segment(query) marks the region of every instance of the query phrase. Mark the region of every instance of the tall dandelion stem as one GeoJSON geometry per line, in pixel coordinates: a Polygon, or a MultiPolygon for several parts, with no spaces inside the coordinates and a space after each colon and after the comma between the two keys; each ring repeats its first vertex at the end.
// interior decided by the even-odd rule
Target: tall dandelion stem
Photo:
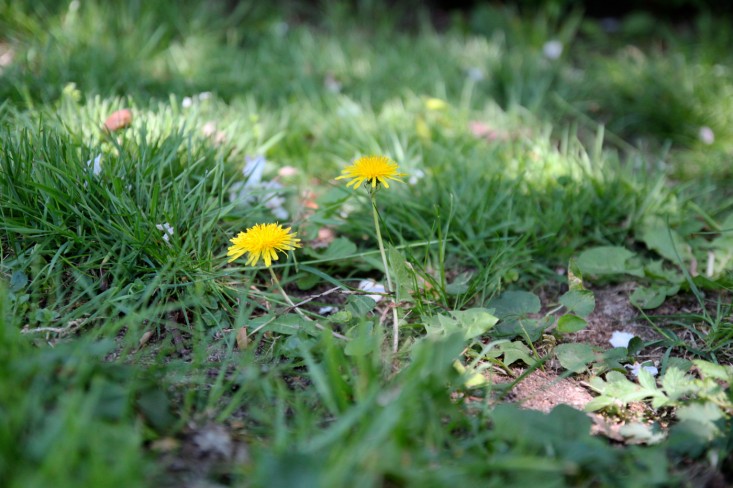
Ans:
{"type": "MultiPolygon", "coordinates": [[[[408,175],[399,171],[398,164],[386,156],[374,155],[359,157],[353,161],[351,165],[342,170],[342,174],[335,179],[348,179],[347,187],[356,189],[363,184],[367,187],[370,193],[377,239],[387,280],[387,292],[392,293],[394,292],[380,228],[376,200],[376,192],[382,185],[387,190],[390,186],[390,181],[404,182],[401,178],[408,175]]],[[[393,351],[397,353],[399,340],[399,322],[395,295],[392,299],[393,323],[393,351]]]]}
{"type": "MultiPolygon", "coordinates": [[[[380,228],[376,199],[376,189],[370,189],[370,193],[373,213],[374,222],[378,244],[382,260],[387,282],[387,293],[391,293],[394,291],[387,259],[380,228]]],[[[399,320],[395,300],[393,296],[393,304],[392,308],[393,316],[393,351],[395,354],[398,350],[399,338],[399,320]]]]}

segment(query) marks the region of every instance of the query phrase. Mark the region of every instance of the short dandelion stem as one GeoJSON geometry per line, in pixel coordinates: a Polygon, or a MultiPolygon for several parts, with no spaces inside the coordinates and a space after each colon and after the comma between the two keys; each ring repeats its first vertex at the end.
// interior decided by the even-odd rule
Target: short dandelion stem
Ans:
{"type": "Polygon", "coordinates": [[[331,330],[326,328],[306,315],[290,298],[284,290],[281,284],[274,271],[271,267],[267,267],[270,273],[274,283],[283,297],[290,306],[293,309],[301,316],[308,321],[312,322],[318,329],[325,330],[329,330],[334,337],[345,340],[349,340],[349,338],[343,335],[331,330]]]}
{"type": "Polygon", "coordinates": [[[295,311],[301,315],[304,315],[302,311],[294,304],[283,288],[273,269],[271,267],[267,267],[275,284],[281,294],[286,301],[295,311]]]}
{"type": "MultiPolygon", "coordinates": [[[[394,290],[392,284],[389,268],[380,228],[376,199],[376,192],[374,189],[370,189],[370,193],[375,227],[378,244],[382,260],[387,283],[387,287],[386,291],[391,294],[394,290]]],[[[393,305],[392,309],[393,315],[393,351],[395,354],[398,350],[399,338],[399,319],[396,304],[393,296],[393,305]]]]}

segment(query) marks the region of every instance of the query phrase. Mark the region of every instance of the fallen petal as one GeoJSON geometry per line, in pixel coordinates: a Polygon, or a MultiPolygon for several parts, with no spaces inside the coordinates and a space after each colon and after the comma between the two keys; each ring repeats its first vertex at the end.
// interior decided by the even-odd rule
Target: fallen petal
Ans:
{"type": "Polygon", "coordinates": [[[610,340],[609,341],[614,348],[619,347],[628,347],[629,343],[634,336],[635,335],[624,331],[614,331],[610,340]]]}
{"type": "Polygon", "coordinates": [[[133,116],[131,110],[127,109],[122,109],[112,113],[106,120],[104,124],[104,127],[107,131],[112,132],[119,130],[128,126],[132,123],[133,116]]]}

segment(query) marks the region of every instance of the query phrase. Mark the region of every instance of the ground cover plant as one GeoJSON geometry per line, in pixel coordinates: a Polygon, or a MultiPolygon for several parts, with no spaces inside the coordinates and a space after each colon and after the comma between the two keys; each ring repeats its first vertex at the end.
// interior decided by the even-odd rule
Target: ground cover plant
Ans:
{"type": "Polygon", "coordinates": [[[319,4],[318,16],[295,5],[254,2],[0,2],[0,478],[5,486],[502,486],[721,486],[732,483],[733,231],[730,27],[708,13],[682,23],[655,22],[643,14],[600,21],[553,5],[529,12],[481,5],[442,21],[432,10],[405,11],[379,3],[319,4]]]}

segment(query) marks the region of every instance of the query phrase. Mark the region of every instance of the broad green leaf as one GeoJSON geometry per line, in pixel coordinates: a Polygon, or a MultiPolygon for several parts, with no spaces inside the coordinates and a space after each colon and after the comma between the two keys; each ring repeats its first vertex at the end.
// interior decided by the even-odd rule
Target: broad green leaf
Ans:
{"type": "Polygon", "coordinates": [[[474,371],[468,371],[466,367],[458,360],[455,360],[453,364],[456,371],[464,377],[464,386],[467,388],[476,388],[484,386],[489,383],[485,376],[478,372],[474,371]]]}
{"type": "Polygon", "coordinates": [[[464,384],[466,388],[476,388],[484,386],[488,384],[488,381],[485,376],[477,372],[473,372],[465,381],[464,384]]]}
{"type": "MultiPolygon", "coordinates": [[[[523,446],[530,446],[543,452],[550,446],[555,445],[559,452],[564,456],[572,455],[569,451],[572,445],[585,440],[590,441],[591,420],[587,415],[566,405],[558,405],[548,414],[531,410],[525,410],[511,404],[500,404],[491,412],[494,428],[493,435],[500,439],[523,446]]],[[[585,449],[592,449],[592,444],[589,442],[585,449]]],[[[608,456],[609,452],[602,452],[603,457],[608,456]]],[[[547,486],[540,482],[540,486],[547,486]]]]}
{"type": "Polygon", "coordinates": [[[293,357],[297,357],[301,355],[303,349],[311,351],[318,342],[315,337],[307,337],[303,334],[295,334],[287,336],[283,344],[283,354],[293,357]]]}
{"type": "Polygon", "coordinates": [[[689,372],[693,366],[693,362],[687,359],[676,357],[669,357],[666,363],[666,369],[676,368],[680,370],[685,373],[689,372]]]}
{"type": "Polygon", "coordinates": [[[645,368],[641,367],[639,371],[638,380],[640,385],[645,388],[651,391],[657,390],[656,380],[652,374],[645,368]]]}
{"type": "Polygon", "coordinates": [[[665,434],[657,428],[656,429],[651,425],[638,422],[633,422],[620,427],[619,432],[625,439],[626,442],[632,444],[655,444],[660,442],[665,439],[665,434]]]}
{"type": "Polygon", "coordinates": [[[589,249],[582,252],[578,257],[576,262],[583,275],[605,275],[622,274],[643,275],[643,271],[637,268],[639,267],[630,261],[636,254],[622,247],[614,246],[603,246],[589,249]]]}
{"type": "Polygon", "coordinates": [[[733,366],[727,365],[722,365],[714,364],[710,362],[702,360],[693,360],[693,364],[699,369],[703,377],[708,378],[712,378],[716,380],[727,382],[733,382],[733,366]]]}
{"type": "Polygon", "coordinates": [[[450,295],[455,295],[465,293],[469,288],[469,284],[475,273],[469,272],[465,272],[459,274],[454,278],[452,282],[447,284],[445,288],[445,292],[450,295]]]}
{"type": "Polygon", "coordinates": [[[352,311],[343,310],[335,313],[327,317],[328,322],[337,324],[341,324],[350,322],[353,317],[352,311]]]}
{"type": "MultiPolygon", "coordinates": [[[[648,378],[642,379],[646,386],[629,381],[624,374],[617,371],[611,371],[606,374],[605,382],[601,377],[595,377],[590,380],[590,385],[602,394],[585,408],[589,411],[618,403],[624,405],[629,403],[651,398],[656,405],[660,406],[668,402],[667,397],[652,384],[654,380],[648,372],[645,373],[651,378],[651,383],[648,378]]],[[[640,379],[644,375],[644,369],[640,374],[640,379]]]]}
{"type": "Polygon", "coordinates": [[[15,271],[11,276],[9,288],[11,292],[15,293],[19,291],[25,287],[29,281],[27,275],[20,271],[15,271]]]}
{"type": "Polygon", "coordinates": [[[587,326],[587,322],[583,318],[570,314],[561,316],[558,320],[557,329],[560,333],[572,333],[577,332],[583,329],[587,326]]]}
{"type": "Polygon", "coordinates": [[[572,289],[560,297],[559,302],[571,312],[583,318],[587,317],[595,309],[595,299],[592,291],[579,289],[573,290],[572,289]]]}
{"type": "Polygon", "coordinates": [[[351,340],[347,342],[343,353],[348,356],[364,356],[373,351],[378,345],[375,339],[373,327],[373,323],[369,321],[365,321],[351,329],[347,335],[351,340]]]}
{"type": "Polygon", "coordinates": [[[611,406],[615,404],[615,399],[611,397],[602,395],[592,399],[592,400],[585,405],[584,410],[588,412],[594,412],[611,406]]]}
{"type": "Polygon", "coordinates": [[[130,403],[131,390],[118,383],[110,381],[103,377],[99,376],[92,379],[92,388],[96,391],[98,398],[94,410],[94,414],[107,420],[118,420],[122,418],[128,410],[130,403]]]}
{"type": "Polygon", "coordinates": [[[492,298],[485,307],[494,309],[494,314],[500,319],[526,316],[526,315],[539,312],[541,308],[541,303],[539,297],[533,293],[522,291],[508,291],[503,293],[497,298],[492,298]]]}
{"type": "Polygon", "coordinates": [[[626,371],[621,362],[626,360],[628,356],[626,348],[613,348],[607,350],[602,353],[598,361],[594,366],[594,373],[599,374],[608,370],[613,370],[626,371]]]}
{"type": "Polygon", "coordinates": [[[455,368],[450,367],[465,347],[465,340],[462,334],[456,333],[445,336],[435,336],[431,337],[427,336],[420,340],[416,341],[411,351],[410,356],[412,360],[411,369],[415,374],[421,378],[427,378],[433,376],[447,378],[447,373],[455,368]]]}
{"type": "Polygon", "coordinates": [[[533,343],[539,339],[544,331],[551,326],[554,321],[554,317],[548,316],[541,319],[522,318],[516,319],[507,319],[501,320],[492,333],[492,337],[498,338],[509,339],[516,337],[520,337],[524,340],[533,343]]]}
{"type": "Polygon", "coordinates": [[[311,289],[322,281],[321,277],[311,273],[302,273],[296,280],[296,284],[300,290],[305,291],[311,289]]]}
{"type": "Polygon", "coordinates": [[[583,343],[568,343],[558,345],[555,349],[555,353],[561,365],[566,369],[575,373],[583,372],[587,369],[587,365],[596,359],[596,355],[591,346],[583,343]]]}
{"type": "Polygon", "coordinates": [[[376,304],[375,300],[370,297],[362,295],[350,295],[347,300],[346,308],[353,316],[362,317],[375,308],[376,304]]]}
{"type": "Polygon", "coordinates": [[[339,237],[334,240],[324,252],[320,255],[320,259],[331,260],[339,260],[351,257],[352,256],[357,253],[357,246],[350,240],[344,237],[339,237]]]}
{"type": "Polygon", "coordinates": [[[671,401],[676,401],[684,396],[694,392],[697,390],[693,378],[686,374],[683,370],[676,367],[669,367],[664,375],[661,379],[661,384],[664,391],[671,401]]]}
{"type": "Polygon", "coordinates": [[[679,408],[676,413],[677,418],[681,420],[697,420],[697,421],[710,423],[715,422],[723,418],[724,414],[718,406],[710,402],[704,403],[693,403],[679,408]]]}
{"type": "Polygon", "coordinates": [[[653,250],[663,257],[674,263],[679,265],[681,258],[683,264],[688,263],[692,256],[691,248],[677,232],[660,222],[645,223],[641,232],[641,239],[649,249],[653,250]]]}
{"type": "Polygon", "coordinates": [[[669,451],[677,455],[685,455],[693,457],[698,457],[706,450],[711,440],[715,438],[717,431],[704,423],[691,419],[680,421],[671,427],[669,433],[665,448],[669,451]]]}
{"type": "Polygon", "coordinates": [[[500,296],[492,299],[487,303],[487,307],[494,310],[494,314],[501,320],[493,335],[501,338],[511,338],[519,336],[531,342],[536,341],[545,329],[550,326],[551,322],[528,318],[529,314],[538,313],[542,307],[538,296],[532,293],[523,291],[507,291],[500,296]]]}
{"type": "Polygon", "coordinates": [[[503,363],[508,366],[520,360],[529,366],[534,365],[536,361],[530,356],[531,351],[529,349],[525,344],[519,341],[512,342],[504,342],[497,345],[497,349],[504,356],[503,363]]]}
{"type": "Polygon", "coordinates": [[[717,281],[725,276],[727,271],[730,271],[733,266],[733,212],[727,216],[727,217],[720,225],[722,235],[712,240],[711,245],[714,255],[714,264],[712,277],[717,281]]]}
{"type": "Polygon", "coordinates": [[[474,308],[463,311],[459,311],[453,312],[453,316],[460,321],[463,326],[467,330],[466,334],[466,338],[474,337],[484,333],[496,325],[499,319],[483,308],[474,308]]]}
{"type": "Polygon", "coordinates": [[[644,266],[644,269],[646,276],[655,280],[662,280],[671,283],[679,283],[683,281],[684,277],[680,272],[670,268],[665,268],[662,260],[657,260],[649,263],[644,266]]]}
{"type": "Polygon", "coordinates": [[[637,355],[644,347],[644,342],[640,338],[635,336],[629,342],[627,348],[628,356],[632,357],[637,355]]]}
{"type": "Polygon", "coordinates": [[[483,308],[475,308],[462,311],[455,311],[428,317],[423,319],[428,336],[448,336],[456,332],[462,332],[464,339],[470,339],[483,334],[493,327],[497,324],[498,319],[483,308]]]}
{"type": "Polygon", "coordinates": [[[298,333],[300,331],[304,331],[311,335],[319,335],[318,330],[312,322],[307,321],[299,315],[294,313],[280,315],[268,314],[252,320],[247,326],[249,330],[254,330],[262,327],[259,331],[266,331],[289,335],[298,333]]]}
{"type": "Polygon", "coordinates": [[[172,427],[178,419],[172,414],[170,406],[170,400],[165,390],[157,387],[151,387],[143,390],[139,395],[136,402],[136,406],[140,412],[157,431],[165,431],[172,427]]]}
{"type": "Polygon", "coordinates": [[[717,424],[725,416],[718,406],[711,402],[704,403],[693,403],[679,407],[676,412],[677,418],[684,422],[694,422],[697,428],[699,434],[705,437],[708,441],[712,441],[721,430],[717,424]]]}
{"type": "Polygon", "coordinates": [[[669,285],[653,284],[648,287],[638,286],[630,296],[630,302],[634,305],[644,309],[653,309],[662,305],[667,297],[675,295],[679,290],[679,285],[675,284],[669,285]]]}

